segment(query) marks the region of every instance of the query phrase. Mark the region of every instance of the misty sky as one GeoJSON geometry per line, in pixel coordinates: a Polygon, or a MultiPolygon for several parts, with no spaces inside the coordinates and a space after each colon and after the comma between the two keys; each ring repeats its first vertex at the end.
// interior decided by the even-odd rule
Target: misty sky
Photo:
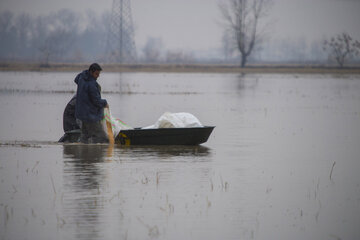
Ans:
{"type": "MultiPolygon", "coordinates": [[[[204,50],[221,47],[222,27],[222,18],[218,8],[218,3],[226,0],[132,0],[132,14],[135,27],[136,41],[137,46],[143,46],[148,37],[161,38],[164,45],[167,49],[204,50]]],[[[271,23],[267,31],[270,39],[291,39],[304,38],[308,40],[321,39],[345,31],[360,41],[360,0],[273,0],[273,6],[270,11],[267,21],[271,23]]],[[[69,8],[84,14],[88,8],[100,15],[103,11],[111,9],[113,0],[0,0],[0,11],[8,10],[18,13],[25,12],[35,15],[46,14],[64,8],[69,8]]]]}

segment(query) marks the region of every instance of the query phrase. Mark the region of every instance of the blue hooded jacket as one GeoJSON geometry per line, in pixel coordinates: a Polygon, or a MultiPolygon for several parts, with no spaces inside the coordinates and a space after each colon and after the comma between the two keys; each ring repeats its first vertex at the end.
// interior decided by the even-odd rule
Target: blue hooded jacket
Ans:
{"type": "Polygon", "coordinates": [[[97,83],[96,79],[92,76],[88,70],[84,70],[84,71],[78,74],[74,81],[77,85],[76,103],[75,110],[75,117],[80,120],[86,122],[94,122],[102,120],[103,116],[103,110],[107,103],[106,99],[101,99],[100,89],[100,85],[97,83]]]}

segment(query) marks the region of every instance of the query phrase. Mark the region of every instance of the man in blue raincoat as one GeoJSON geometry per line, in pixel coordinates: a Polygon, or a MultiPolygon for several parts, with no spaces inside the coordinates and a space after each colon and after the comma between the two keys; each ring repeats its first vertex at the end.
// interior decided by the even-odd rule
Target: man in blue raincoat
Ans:
{"type": "Polygon", "coordinates": [[[75,79],[75,83],[77,84],[77,88],[75,110],[75,117],[81,121],[81,134],[80,141],[83,143],[105,143],[109,142],[108,138],[101,123],[104,115],[104,108],[108,108],[109,106],[106,100],[101,98],[101,88],[97,81],[98,78],[102,69],[99,64],[95,63],[90,65],[89,69],[79,73],[75,79]]]}

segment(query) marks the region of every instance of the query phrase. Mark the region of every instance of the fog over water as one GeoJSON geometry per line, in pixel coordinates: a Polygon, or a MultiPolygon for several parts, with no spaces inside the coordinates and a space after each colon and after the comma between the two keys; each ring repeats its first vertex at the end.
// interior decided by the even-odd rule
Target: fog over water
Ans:
{"type": "MultiPolygon", "coordinates": [[[[143,46],[149,37],[161,38],[166,48],[173,49],[198,50],[206,50],[220,48],[223,29],[221,24],[222,18],[217,4],[226,0],[133,0],[131,1],[136,34],[136,41],[139,46],[143,46]]],[[[356,39],[360,39],[360,32],[358,27],[360,23],[360,1],[356,0],[274,0],[267,19],[270,39],[295,39],[304,38],[310,41],[327,37],[346,31],[356,39]]],[[[88,10],[92,10],[96,14],[100,15],[103,11],[111,11],[112,0],[99,1],[95,0],[65,0],[61,1],[51,0],[0,0],[1,11],[7,10],[19,13],[24,12],[37,15],[46,14],[65,8],[84,13],[88,10]]]]}

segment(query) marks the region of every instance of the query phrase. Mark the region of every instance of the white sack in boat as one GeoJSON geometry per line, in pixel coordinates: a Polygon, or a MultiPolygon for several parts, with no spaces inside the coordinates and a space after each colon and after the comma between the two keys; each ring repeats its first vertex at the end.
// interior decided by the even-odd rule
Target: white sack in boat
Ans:
{"type": "Polygon", "coordinates": [[[147,127],[144,127],[144,129],[155,128],[182,128],[199,127],[203,127],[203,126],[197,118],[193,115],[189,113],[182,112],[178,113],[175,113],[165,112],[156,122],[155,124],[147,127]]]}

